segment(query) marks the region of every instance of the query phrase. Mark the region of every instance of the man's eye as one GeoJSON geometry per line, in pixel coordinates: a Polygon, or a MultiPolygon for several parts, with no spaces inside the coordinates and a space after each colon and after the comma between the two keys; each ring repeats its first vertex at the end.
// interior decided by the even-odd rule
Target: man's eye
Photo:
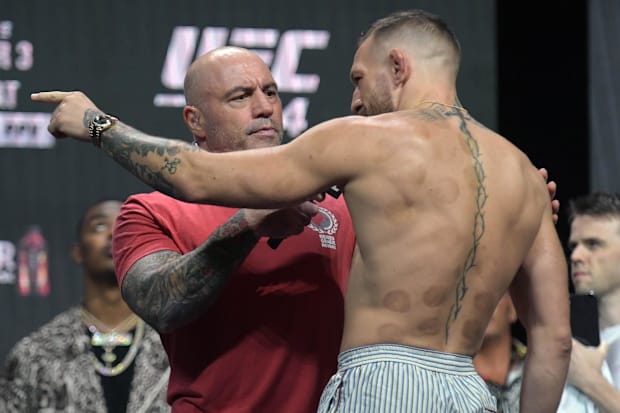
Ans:
{"type": "Polygon", "coordinates": [[[107,225],[102,223],[99,223],[94,225],[94,230],[97,232],[101,232],[106,230],[107,229],[107,225]]]}

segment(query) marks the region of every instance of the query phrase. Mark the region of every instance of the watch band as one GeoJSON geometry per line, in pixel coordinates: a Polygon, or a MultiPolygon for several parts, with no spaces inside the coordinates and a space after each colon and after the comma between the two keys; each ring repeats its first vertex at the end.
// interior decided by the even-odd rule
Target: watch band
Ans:
{"type": "Polygon", "coordinates": [[[94,117],[89,124],[88,128],[91,139],[93,144],[98,147],[101,147],[101,134],[112,126],[117,119],[108,115],[102,114],[94,117]]]}

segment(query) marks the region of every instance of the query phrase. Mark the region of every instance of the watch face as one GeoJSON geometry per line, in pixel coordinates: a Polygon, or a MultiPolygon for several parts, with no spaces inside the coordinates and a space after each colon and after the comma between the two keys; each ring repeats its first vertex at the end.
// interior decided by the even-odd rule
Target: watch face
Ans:
{"type": "Polygon", "coordinates": [[[93,122],[100,126],[105,126],[111,123],[111,121],[109,117],[102,116],[98,116],[94,118],[93,122]]]}

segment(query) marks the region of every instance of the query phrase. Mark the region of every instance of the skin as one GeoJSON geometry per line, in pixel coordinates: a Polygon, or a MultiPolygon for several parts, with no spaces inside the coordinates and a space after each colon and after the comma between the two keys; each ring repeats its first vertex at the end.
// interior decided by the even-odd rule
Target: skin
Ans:
{"type": "MultiPolygon", "coordinates": [[[[598,297],[599,325],[601,329],[620,324],[620,272],[620,217],[606,217],[583,215],[577,215],[571,223],[569,240],[571,271],[571,276],[576,293],[593,293],[598,297]]],[[[610,412],[620,412],[620,392],[611,385],[600,372],[607,350],[607,343],[603,343],[598,347],[587,347],[574,340],[568,376],[568,382],[582,391],[595,402],[601,411],[610,412]]]]}
{"type": "Polygon", "coordinates": [[[84,278],[84,290],[83,305],[88,311],[108,326],[113,327],[128,318],[133,313],[122,298],[117,284],[112,257],[112,232],[115,220],[120,210],[121,202],[110,200],[95,205],[86,212],[83,218],[79,233],[79,238],[72,248],[71,255],[74,261],[83,268],[84,278]]]}
{"type": "MultiPolygon", "coordinates": [[[[215,302],[231,277],[262,236],[282,238],[300,233],[318,211],[317,206],[311,202],[303,202],[298,205],[278,210],[258,210],[242,209],[221,226],[198,248],[184,255],[171,251],[163,251],[150,254],[137,261],[125,275],[122,286],[123,295],[137,313],[162,333],[169,333],[199,317],[215,302]]],[[[196,60],[189,68],[185,83],[187,103],[183,110],[183,117],[197,144],[194,149],[215,152],[227,152],[280,145],[283,136],[281,103],[273,77],[264,62],[254,54],[238,48],[226,47],[209,53],[196,60]]],[[[120,145],[110,150],[124,154],[125,148],[120,145]]],[[[163,169],[175,167],[175,161],[169,161],[163,169]]],[[[317,195],[313,200],[321,200],[317,195]]]]}
{"type": "Polygon", "coordinates": [[[505,294],[500,300],[486,329],[481,347],[474,359],[474,365],[477,371],[488,381],[499,384],[505,384],[510,367],[512,348],[512,339],[511,326],[517,319],[516,311],[510,298],[509,294],[505,294]]]}
{"type": "MultiPolygon", "coordinates": [[[[196,150],[187,144],[148,136],[120,122],[103,134],[103,149],[125,167],[159,189],[188,201],[252,207],[276,207],[293,205],[337,183],[342,188],[354,222],[358,246],[348,286],[342,349],[370,344],[392,342],[471,356],[479,349],[487,323],[502,296],[509,287],[520,318],[528,332],[529,351],[524,370],[521,407],[524,411],[555,412],[566,375],[571,344],[568,320],[568,290],[564,258],[553,223],[545,184],[527,158],[506,140],[478,123],[466,111],[453,107],[458,104],[455,88],[454,67],[443,67],[442,60],[427,56],[416,42],[394,41],[387,47],[370,36],[359,46],[351,69],[355,87],[352,106],[355,112],[370,115],[397,109],[392,113],[335,119],[313,127],[286,146],[214,155],[196,150]],[[177,164],[173,172],[164,167],[172,159],[177,164]],[[143,171],[162,171],[154,180],[143,171]],[[117,157],[119,145],[125,149],[125,156],[117,157]]],[[[52,134],[88,140],[85,126],[99,110],[83,94],[52,92],[32,96],[34,100],[60,103],[49,126],[52,134]]]]}

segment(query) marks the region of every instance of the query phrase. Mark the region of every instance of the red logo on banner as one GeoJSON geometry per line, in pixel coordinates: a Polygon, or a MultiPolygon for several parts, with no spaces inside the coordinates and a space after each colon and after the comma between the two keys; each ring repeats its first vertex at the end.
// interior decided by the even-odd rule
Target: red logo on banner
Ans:
{"type": "Polygon", "coordinates": [[[32,225],[20,241],[19,246],[18,288],[19,294],[23,296],[34,294],[42,296],[47,296],[50,292],[50,287],[48,275],[48,261],[47,244],[38,226],[32,225]]]}

